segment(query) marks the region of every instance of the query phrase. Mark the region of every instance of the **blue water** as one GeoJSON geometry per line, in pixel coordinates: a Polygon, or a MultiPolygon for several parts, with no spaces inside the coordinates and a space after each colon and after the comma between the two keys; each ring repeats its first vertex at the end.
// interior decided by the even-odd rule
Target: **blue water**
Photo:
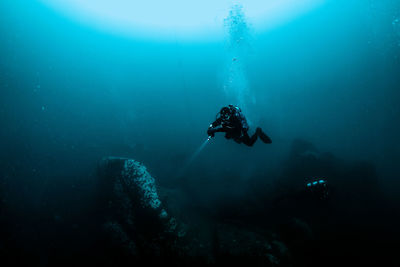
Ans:
{"type": "Polygon", "coordinates": [[[276,27],[257,31],[242,8],[225,17],[224,36],[218,39],[188,40],[177,37],[169,40],[121,35],[97,28],[67,16],[37,1],[7,0],[0,3],[0,188],[3,211],[7,216],[8,241],[0,244],[0,250],[19,255],[40,255],[34,264],[44,265],[51,261],[45,256],[52,253],[51,242],[65,239],[67,244],[73,244],[64,227],[81,227],[80,218],[85,218],[92,206],[97,163],[103,156],[117,156],[133,158],[143,163],[162,186],[173,189],[181,187],[179,176],[185,176],[184,186],[196,205],[210,207],[246,196],[266,195],[262,191],[283,179],[307,176],[310,172],[286,172],[295,140],[304,140],[316,148],[303,152],[325,159],[325,152],[335,159],[318,167],[314,177],[330,178],[357,161],[372,167],[353,182],[363,185],[363,176],[376,177],[376,187],[394,207],[398,207],[400,112],[400,2],[391,0],[343,0],[331,1],[276,27]],[[219,133],[209,142],[205,141],[208,127],[221,107],[232,103],[241,107],[249,122],[251,134],[259,125],[274,141],[269,146],[258,141],[252,148],[226,139],[219,133]],[[45,229],[44,240],[37,250],[33,249],[39,240],[36,227],[45,229]],[[343,164],[340,170],[332,171],[334,164],[343,164]],[[52,228],[54,221],[62,228],[52,228]]]}

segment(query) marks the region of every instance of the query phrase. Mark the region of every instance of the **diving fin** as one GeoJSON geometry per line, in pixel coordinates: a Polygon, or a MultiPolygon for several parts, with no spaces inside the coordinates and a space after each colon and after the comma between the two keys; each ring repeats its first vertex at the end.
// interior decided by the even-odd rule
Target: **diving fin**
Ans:
{"type": "Polygon", "coordinates": [[[272,142],[272,141],[269,136],[268,136],[263,132],[261,128],[258,127],[256,130],[256,132],[258,136],[264,143],[271,144],[272,142]]]}

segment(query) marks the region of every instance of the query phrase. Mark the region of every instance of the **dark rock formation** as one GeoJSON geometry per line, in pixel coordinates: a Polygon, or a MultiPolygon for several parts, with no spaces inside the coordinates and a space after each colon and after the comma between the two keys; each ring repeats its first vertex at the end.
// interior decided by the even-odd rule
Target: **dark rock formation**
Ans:
{"type": "Polygon", "coordinates": [[[253,229],[246,229],[230,225],[222,224],[219,225],[215,234],[215,250],[217,263],[233,265],[239,265],[244,266],[248,264],[251,266],[280,266],[288,264],[288,250],[284,244],[272,236],[267,237],[267,235],[253,229]]]}
{"type": "MultiPolygon", "coordinates": [[[[353,160],[345,160],[337,157],[330,153],[320,152],[312,143],[301,140],[295,140],[292,145],[291,153],[282,168],[282,173],[275,185],[273,205],[269,215],[275,218],[279,234],[292,253],[293,258],[299,266],[319,265],[336,266],[344,262],[346,257],[341,255],[351,255],[357,266],[366,266],[373,257],[366,259],[363,255],[383,255],[382,250],[370,245],[376,241],[371,233],[381,229],[381,218],[393,217],[384,211],[387,203],[380,188],[378,176],[373,164],[369,162],[353,160]],[[322,198],[307,189],[307,184],[322,179],[327,182],[328,194],[322,198]],[[335,260],[327,263],[328,258],[335,260]]],[[[387,238],[382,235],[381,240],[387,238]]]]}
{"type": "MultiPolygon", "coordinates": [[[[300,140],[295,140],[292,145],[291,154],[286,162],[285,167],[277,185],[277,192],[282,192],[281,195],[286,195],[286,199],[292,198],[292,205],[298,212],[301,205],[306,211],[313,207],[320,208],[321,204],[328,204],[316,201],[304,190],[306,184],[316,180],[322,179],[326,180],[330,190],[329,195],[331,205],[335,206],[335,210],[355,216],[355,220],[358,215],[368,215],[372,209],[376,209],[375,205],[382,202],[383,195],[378,182],[378,176],[372,163],[359,161],[346,161],[336,157],[329,153],[322,153],[317,150],[314,145],[308,142],[300,140]]],[[[344,213],[337,217],[344,218],[344,213]]],[[[294,211],[289,214],[296,214],[294,211]]],[[[320,211],[314,213],[321,214],[320,211]]],[[[304,214],[303,210],[299,211],[304,214]]]]}
{"type": "Polygon", "coordinates": [[[168,214],[159,198],[154,178],[149,174],[144,166],[138,162],[130,159],[109,157],[102,160],[99,165],[100,187],[100,196],[101,206],[105,208],[102,212],[104,218],[103,229],[109,233],[111,244],[118,246],[127,254],[135,257],[147,254],[159,256],[167,250],[173,250],[177,241],[186,234],[177,226],[176,220],[168,214]]]}
{"type": "MultiPolygon", "coordinates": [[[[132,159],[110,157],[102,160],[99,165],[100,187],[100,200],[102,224],[102,228],[107,237],[106,243],[110,245],[119,259],[132,262],[172,263],[180,265],[239,265],[248,264],[252,266],[281,266],[287,264],[288,252],[286,246],[276,238],[255,230],[213,221],[209,221],[206,226],[200,226],[193,222],[189,224],[177,221],[169,212],[174,208],[170,209],[160,199],[155,181],[143,165],[132,159]]],[[[163,198],[168,199],[172,191],[162,190],[163,198]]]]}

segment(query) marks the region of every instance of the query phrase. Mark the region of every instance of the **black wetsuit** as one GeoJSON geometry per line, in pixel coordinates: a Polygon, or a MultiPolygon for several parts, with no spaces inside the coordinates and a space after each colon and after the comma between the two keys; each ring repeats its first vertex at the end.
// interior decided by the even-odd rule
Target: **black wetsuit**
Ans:
{"type": "Polygon", "coordinates": [[[243,143],[249,146],[253,146],[259,136],[264,143],[272,143],[271,139],[264,133],[262,132],[261,128],[257,128],[256,132],[250,137],[248,133],[249,127],[246,119],[241,111],[238,107],[231,105],[230,104],[227,108],[223,108],[227,111],[223,115],[220,111],[217,115],[217,118],[210,126],[207,132],[212,138],[215,132],[225,132],[225,137],[228,139],[232,139],[238,143],[243,143]]]}

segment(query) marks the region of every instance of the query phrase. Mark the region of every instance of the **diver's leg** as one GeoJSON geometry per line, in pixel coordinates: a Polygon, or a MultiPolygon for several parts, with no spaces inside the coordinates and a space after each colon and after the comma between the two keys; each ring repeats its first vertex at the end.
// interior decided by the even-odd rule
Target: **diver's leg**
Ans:
{"type": "Polygon", "coordinates": [[[241,141],[248,146],[253,146],[257,139],[257,133],[255,133],[250,137],[247,132],[241,137],[241,141]]]}
{"type": "Polygon", "coordinates": [[[271,144],[272,142],[272,141],[269,136],[268,136],[264,133],[260,127],[259,126],[256,130],[256,133],[264,143],[271,144]]]}

